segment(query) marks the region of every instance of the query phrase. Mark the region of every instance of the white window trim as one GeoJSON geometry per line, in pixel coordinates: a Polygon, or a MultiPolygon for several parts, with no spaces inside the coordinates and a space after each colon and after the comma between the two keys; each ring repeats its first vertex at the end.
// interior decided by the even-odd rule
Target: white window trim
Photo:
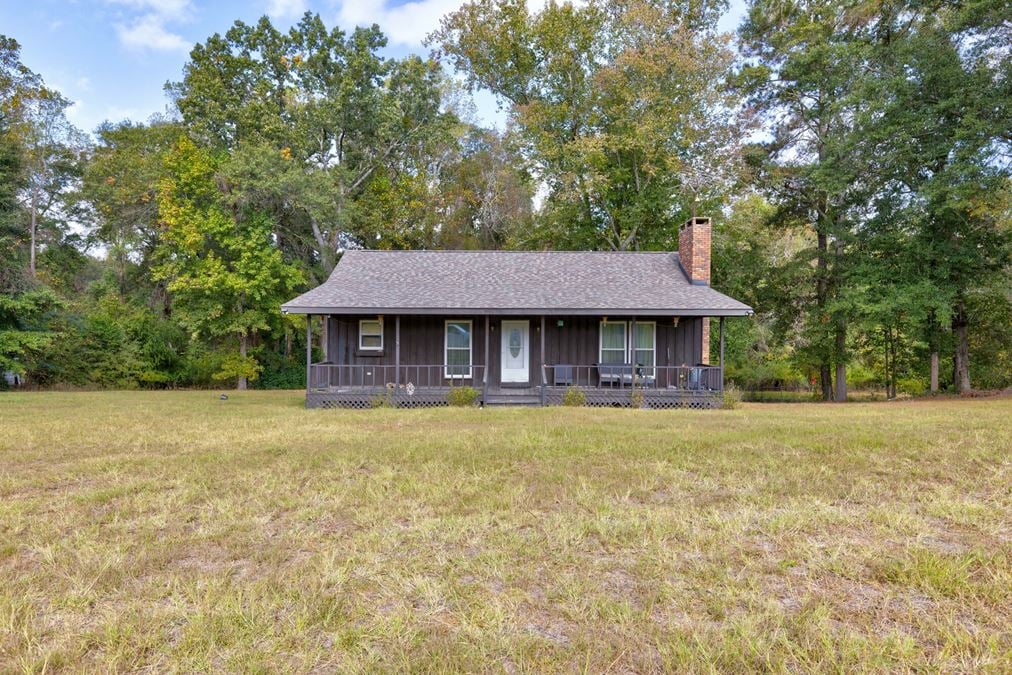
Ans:
{"type": "MultiPolygon", "coordinates": [[[[382,316],[375,319],[359,319],[358,348],[359,351],[365,351],[382,352],[384,349],[384,324],[382,316]],[[379,333],[380,341],[379,346],[363,346],[362,342],[363,334],[363,323],[373,323],[378,322],[380,327],[379,333]]],[[[370,333],[368,335],[374,335],[376,334],[370,333]]]]}
{"type": "MultiPolygon", "coordinates": [[[[444,320],[444,377],[447,379],[471,379],[472,375],[473,357],[473,344],[474,340],[473,329],[473,320],[460,319],[458,320],[444,320]],[[468,346],[468,363],[466,373],[452,374],[449,372],[448,353],[449,349],[448,340],[448,327],[450,323],[457,324],[467,324],[469,341],[468,346]]],[[[462,350],[462,348],[454,348],[458,350],[462,350]]]]}
{"type": "MultiPolygon", "coordinates": [[[[629,341],[628,328],[628,323],[624,321],[609,321],[603,320],[599,322],[599,353],[598,364],[604,364],[603,351],[603,336],[604,332],[603,327],[607,324],[622,325],[623,329],[624,345],[623,344],[624,359],[628,360],[629,341]]],[[[613,349],[610,351],[617,351],[617,349],[613,349]]]]}
{"type": "MultiPolygon", "coordinates": [[[[603,326],[606,324],[612,324],[623,325],[624,347],[623,346],[625,363],[631,364],[635,364],[635,353],[637,350],[635,346],[635,336],[633,333],[633,322],[629,321],[607,321],[603,320],[599,322],[599,354],[598,363],[604,363],[603,354],[603,326]]],[[[651,371],[649,374],[653,374],[653,370],[657,365],[656,361],[657,353],[657,321],[636,321],[635,326],[646,325],[651,325],[653,336],[652,347],[654,367],[643,366],[651,371]]],[[[646,351],[644,348],[639,351],[646,351]]]]}

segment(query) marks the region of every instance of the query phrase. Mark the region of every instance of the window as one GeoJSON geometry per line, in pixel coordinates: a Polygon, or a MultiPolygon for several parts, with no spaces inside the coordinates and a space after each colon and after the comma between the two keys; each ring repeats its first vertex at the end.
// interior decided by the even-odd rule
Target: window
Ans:
{"type": "Polygon", "coordinates": [[[383,322],[381,318],[373,320],[359,320],[359,351],[382,351],[384,347],[383,328],[383,322]]]}
{"type": "Polygon", "coordinates": [[[599,362],[603,364],[623,364],[627,362],[627,345],[626,336],[627,328],[625,322],[609,322],[603,321],[600,325],[600,357],[599,362]]]}
{"type": "Polygon", "coordinates": [[[653,375],[655,366],[656,322],[635,322],[635,335],[632,342],[634,354],[633,362],[644,367],[642,373],[644,375],[653,375]]]}
{"type": "Polygon", "coordinates": [[[472,321],[467,320],[445,321],[445,378],[471,378],[472,321]]]}
{"type": "Polygon", "coordinates": [[[635,322],[635,336],[630,335],[632,330],[630,322],[621,321],[617,322],[602,321],[600,325],[600,355],[599,362],[603,364],[616,364],[635,363],[644,367],[644,374],[652,375],[656,356],[656,322],[635,322]]]}

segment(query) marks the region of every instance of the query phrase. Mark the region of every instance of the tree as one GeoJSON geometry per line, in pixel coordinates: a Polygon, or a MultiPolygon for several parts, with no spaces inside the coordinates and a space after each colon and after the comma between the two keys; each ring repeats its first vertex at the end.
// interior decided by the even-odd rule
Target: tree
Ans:
{"type": "MultiPolygon", "coordinates": [[[[64,225],[70,213],[66,200],[78,175],[83,152],[87,144],[85,136],[70,124],[65,115],[69,102],[57,92],[45,86],[43,79],[20,62],[20,46],[16,40],[0,34],[0,130],[4,137],[5,152],[14,152],[16,165],[22,174],[10,184],[17,185],[16,193],[27,219],[28,245],[28,274],[35,277],[40,231],[46,225],[64,225]]],[[[8,168],[15,165],[7,161],[8,168]]]]}
{"type": "Polygon", "coordinates": [[[238,389],[245,389],[248,380],[257,378],[259,367],[248,351],[260,332],[278,331],[281,319],[278,308],[304,280],[297,267],[285,261],[272,240],[273,223],[264,212],[245,205],[219,171],[224,161],[221,153],[201,148],[188,138],[181,137],[166,160],[168,175],[160,184],[158,203],[164,227],[158,252],[159,264],[154,271],[155,279],[165,279],[174,298],[173,311],[178,320],[197,337],[230,338],[236,341],[237,349],[217,374],[218,379],[236,378],[238,389]]]}
{"type": "Polygon", "coordinates": [[[882,11],[875,25],[874,79],[869,79],[864,97],[883,102],[861,121],[861,141],[854,150],[872,158],[884,193],[895,207],[892,211],[911,225],[905,242],[915,258],[918,283],[926,283],[931,291],[923,294],[927,309],[922,331],[930,346],[932,390],[937,389],[939,352],[944,330],[949,327],[955,337],[953,359],[954,382],[959,391],[970,390],[970,352],[973,296],[999,295],[1006,285],[1010,255],[1010,232],[1002,223],[1008,219],[1009,121],[1012,117],[1012,68],[1002,56],[1007,50],[1008,24],[998,19],[997,6],[986,1],[969,7],[941,1],[906,7],[907,12],[882,11]]]}
{"type": "Polygon", "coordinates": [[[458,248],[504,249],[522,242],[533,224],[533,192],[529,176],[522,170],[522,162],[501,133],[464,123],[458,137],[453,138],[439,160],[437,178],[428,208],[440,224],[431,246],[458,248]]]}
{"type": "Polygon", "coordinates": [[[362,242],[357,216],[374,179],[394,183],[403,178],[410,182],[425,169],[413,164],[413,150],[428,143],[433,136],[447,132],[451,120],[439,112],[441,71],[436,63],[411,56],[399,61],[378,56],[387,41],[377,27],[359,28],[348,36],[338,29],[327,30],[319,16],[307,13],[287,35],[279,32],[265,16],[255,26],[238,22],[223,36],[217,34],[193,49],[182,81],[168,86],[186,126],[202,143],[231,152],[227,163],[221,167],[243,198],[273,215],[280,247],[298,257],[318,259],[324,275],[331,272],[340,248],[362,242]]]}
{"type": "Polygon", "coordinates": [[[539,221],[539,240],[548,245],[623,250],[674,246],[678,224],[697,210],[711,210],[721,203],[736,156],[735,102],[723,85],[732,57],[726,36],[717,35],[715,27],[723,2],[593,1],[582,7],[550,3],[539,12],[531,12],[524,1],[474,0],[443,18],[439,29],[427,39],[466,77],[470,88],[490,90],[507,107],[529,173],[544,185],[547,194],[539,221]]]}
{"type": "Polygon", "coordinates": [[[780,209],[775,220],[785,223],[807,223],[815,232],[816,250],[801,253],[815,262],[809,283],[814,293],[798,309],[807,343],[805,350],[818,365],[823,399],[846,400],[847,318],[852,309],[841,292],[847,279],[847,248],[870,194],[861,160],[851,152],[855,117],[866,103],[855,95],[867,60],[867,43],[861,32],[862,20],[837,0],[809,0],[786,4],[770,0],[754,0],[739,31],[746,61],[740,80],[751,104],[765,121],[772,140],[762,145],[762,182],[780,209]],[[835,362],[836,387],[834,391],[832,367],[835,362]]]}
{"type": "Polygon", "coordinates": [[[35,276],[41,228],[47,225],[64,231],[71,216],[67,198],[74,190],[80,174],[82,156],[87,144],[86,137],[68,121],[65,114],[70,102],[57,93],[45,90],[40,97],[24,107],[25,116],[17,126],[24,148],[22,165],[25,175],[25,185],[21,192],[21,200],[28,217],[29,243],[29,275],[35,276]]]}
{"type": "Polygon", "coordinates": [[[179,125],[172,122],[156,119],[147,125],[128,122],[102,125],[97,132],[98,141],[84,170],[80,197],[91,207],[93,224],[92,237],[105,247],[116,271],[119,292],[122,296],[129,288],[146,287],[152,257],[159,238],[159,218],[157,194],[160,182],[167,177],[166,156],[181,133],[179,125]],[[128,273],[134,267],[140,272],[128,286],[128,273]]]}
{"type": "Polygon", "coordinates": [[[62,306],[61,300],[49,289],[43,287],[35,289],[17,292],[0,293],[0,377],[7,371],[22,375],[31,368],[35,358],[42,354],[56,336],[50,326],[54,311],[62,306]]]}

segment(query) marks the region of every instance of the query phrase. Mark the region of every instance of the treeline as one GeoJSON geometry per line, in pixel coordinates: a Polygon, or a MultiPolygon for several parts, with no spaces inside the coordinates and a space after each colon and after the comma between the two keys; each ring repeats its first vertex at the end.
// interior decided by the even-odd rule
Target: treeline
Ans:
{"type": "Polygon", "coordinates": [[[0,44],[0,370],[38,385],[141,387],[234,385],[295,388],[304,384],[302,327],[278,312],[280,303],[326,277],[345,248],[518,248],[675,250],[678,224],[695,214],[715,217],[713,285],[758,309],[753,319],[729,322],[729,376],[748,388],[812,388],[827,399],[847,397],[847,387],[882,387],[888,392],[1007,387],[1012,383],[1012,310],[1009,154],[1012,135],[1011,29],[1002,2],[753,2],[735,37],[716,29],[726,2],[613,0],[529,10],[524,3],[475,0],[446,16],[428,40],[429,59],[382,57],[385,38],[376,26],[342,33],[311,13],[285,33],[263,18],[253,26],[239,22],[194,47],[178,81],[166,86],[173,114],[143,123],[107,123],[89,137],[66,122],[67,102],[21,61],[14,38],[0,44]],[[468,94],[481,89],[493,93],[507,115],[504,131],[477,124],[468,94]]]}

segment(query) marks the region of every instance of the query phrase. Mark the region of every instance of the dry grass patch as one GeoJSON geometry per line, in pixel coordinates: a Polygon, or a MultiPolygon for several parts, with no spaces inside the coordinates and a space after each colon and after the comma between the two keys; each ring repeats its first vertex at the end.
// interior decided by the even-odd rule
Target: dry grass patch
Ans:
{"type": "Polygon", "coordinates": [[[0,671],[83,670],[551,670],[1009,670],[1012,666],[1012,479],[1012,399],[849,405],[749,404],[727,411],[654,411],[581,409],[305,411],[299,393],[249,392],[220,401],[210,392],[9,394],[0,396],[0,671]]]}

